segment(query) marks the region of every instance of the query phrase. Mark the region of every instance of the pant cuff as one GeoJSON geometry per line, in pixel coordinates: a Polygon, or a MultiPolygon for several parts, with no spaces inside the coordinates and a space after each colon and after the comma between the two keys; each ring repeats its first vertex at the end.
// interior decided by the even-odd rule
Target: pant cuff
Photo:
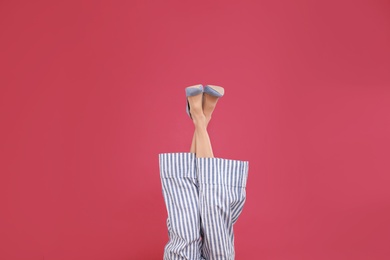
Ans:
{"type": "Polygon", "coordinates": [[[198,180],[200,184],[216,184],[229,186],[234,187],[246,187],[247,179],[248,177],[249,161],[234,160],[230,159],[218,158],[195,158],[197,167],[197,174],[198,180]]]}
{"type": "Polygon", "coordinates": [[[175,153],[159,153],[159,160],[160,172],[161,178],[182,177],[187,177],[196,178],[195,163],[196,163],[195,158],[195,153],[179,152],[175,153]]]}

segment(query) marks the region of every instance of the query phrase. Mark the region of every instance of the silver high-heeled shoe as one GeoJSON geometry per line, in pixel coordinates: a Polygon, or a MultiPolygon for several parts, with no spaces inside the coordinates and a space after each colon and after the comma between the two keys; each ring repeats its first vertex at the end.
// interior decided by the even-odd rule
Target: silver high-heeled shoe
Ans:
{"type": "Polygon", "coordinates": [[[212,96],[218,97],[219,98],[223,96],[224,94],[224,88],[219,86],[209,85],[205,85],[204,88],[203,92],[208,94],[212,96]]]}

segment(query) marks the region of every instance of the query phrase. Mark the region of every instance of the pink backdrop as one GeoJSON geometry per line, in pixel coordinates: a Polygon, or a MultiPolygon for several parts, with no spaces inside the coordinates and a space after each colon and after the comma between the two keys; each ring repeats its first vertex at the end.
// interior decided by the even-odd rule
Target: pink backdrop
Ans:
{"type": "Polygon", "coordinates": [[[158,171],[158,153],[188,151],[194,126],[185,112],[184,87],[196,84],[213,84],[225,87],[226,93],[219,103],[208,129],[216,157],[250,161],[246,206],[235,227],[236,259],[299,260],[390,259],[390,175],[390,104],[390,2],[385,0],[270,1],[1,1],[0,9],[0,260],[120,260],[124,259],[147,260],[162,259],[163,247],[167,241],[166,214],[158,171]]]}

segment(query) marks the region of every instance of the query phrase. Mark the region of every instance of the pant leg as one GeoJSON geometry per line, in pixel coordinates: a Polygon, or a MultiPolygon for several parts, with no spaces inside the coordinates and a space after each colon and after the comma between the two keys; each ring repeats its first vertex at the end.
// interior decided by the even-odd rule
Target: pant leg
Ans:
{"type": "Polygon", "coordinates": [[[169,240],[165,246],[164,251],[164,260],[180,260],[184,259],[195,260],[202,259],[201,254],[202,241],[200,233],[200,220],[198,198],[199,194],[198,189],[198,182],[196,174],[196,162],[194,153],[163,153],[159,155],[159,164],[163,195],[168,215],[167,224],[169,240]]]}
{"type": "Polygon", "coordinates": [[[199,183],[199,202],[201,221],[201,227],[203,234],[203,244],[202,253],[207,260],[233,260],[235,256],[233,225],[237,220],[243,209],[246,198],[246,186],[249,162],[219,158],[196,158],[198,179],[199,183]]]}

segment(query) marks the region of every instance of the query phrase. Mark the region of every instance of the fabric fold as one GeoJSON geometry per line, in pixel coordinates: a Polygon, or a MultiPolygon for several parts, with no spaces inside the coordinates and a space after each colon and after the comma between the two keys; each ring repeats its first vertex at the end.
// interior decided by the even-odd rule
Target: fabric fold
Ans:
{"type": "Polygon", "coordinates": [[[197,178],[196,173],[196,162],[194,153],[159,153],[160,176],[163,195],[168,215],[167,222],[168,234],[169,240],[165,246],[163,260],[169,260],[173,259],[177,260],[186,259],[194,260],[202,259],[201,254],[202,240],[200,232],[200,226],[199,203],[198,199],[199,195],[197,178]]]}
{"type": "Polygon", "coordinates": [[[243,209],[246,198],[246,185],[248,176],[249,162],[244,161],[220,158],[196,158],[197,173],[199,185],[199,205],[201,221],[201,227],[203,235],[203,242],[202,255],[207,259],[214,259],[233,260],[235,256],[234,245],[234,237],[233,226],[236,222],[243,209]]]}

